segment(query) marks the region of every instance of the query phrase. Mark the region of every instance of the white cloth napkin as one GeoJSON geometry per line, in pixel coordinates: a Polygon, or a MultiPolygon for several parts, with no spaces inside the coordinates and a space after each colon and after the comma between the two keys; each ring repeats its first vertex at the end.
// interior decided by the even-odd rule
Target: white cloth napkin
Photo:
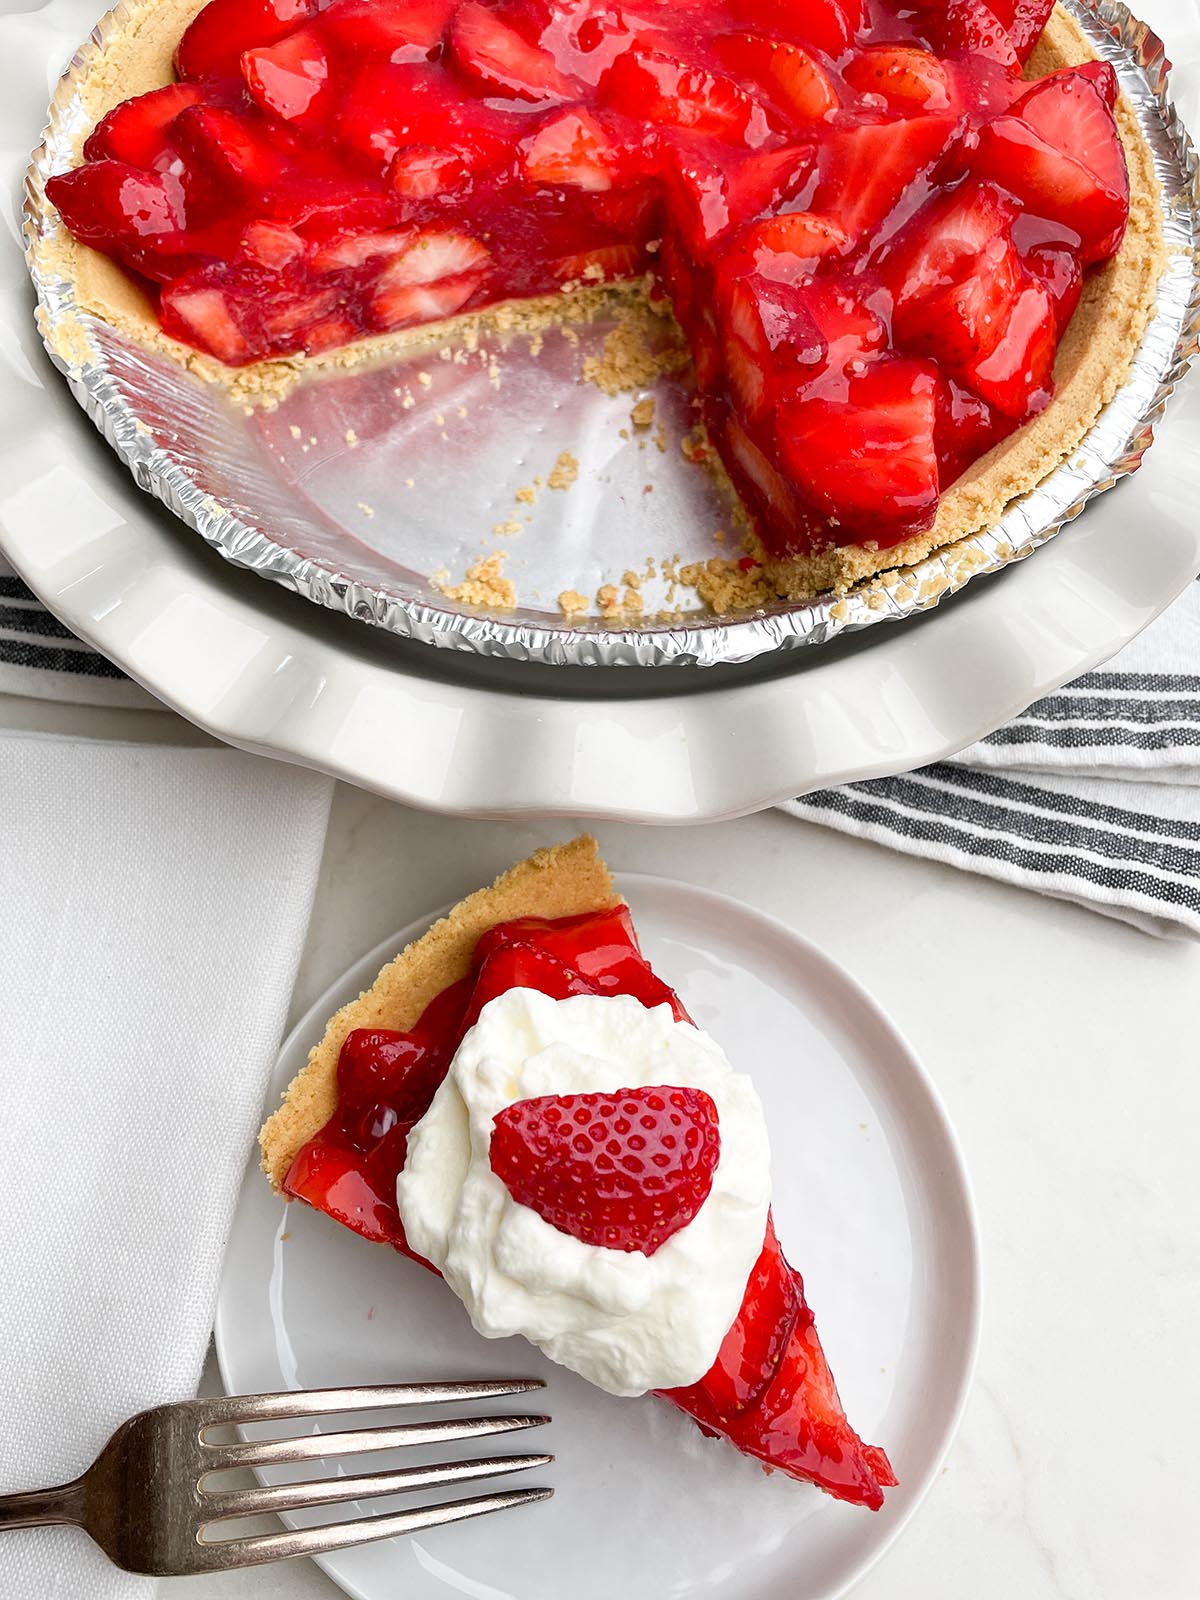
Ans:
{"type": "MultiPolygon", "coordinates": [[[[227,750],[91,743],[0,732],[0,1418],[0,1491],[47,1486],[82,1471],[118,1422],[143,1407],[194,1393],[210,1333],[223,1250],[308,924],[332,786],[311,773],[227,750]]],[[[6,1600],[143,1600],[155,1585],[119,1572],[74,1530],[0,1533],[0,1595],[6,1600]]]]}
{"type": "Polygon", "coordinates": [[[1113,660],[1042,701],[952,761],[897,777],[858,783],[801,797],[785,809],[797,815],[901,850],[1090,907],[1159,936],[1200,938],[1200,583],[1194,583],[1175,605],[1113,660]]]}

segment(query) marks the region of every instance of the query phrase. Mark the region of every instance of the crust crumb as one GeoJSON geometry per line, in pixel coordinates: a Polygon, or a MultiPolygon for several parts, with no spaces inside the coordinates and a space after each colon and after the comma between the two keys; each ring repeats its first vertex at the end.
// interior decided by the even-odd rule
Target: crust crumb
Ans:
{"type": "Polygon", "coordinates": [[[630,413],[630,421],[635,428],[642,429],[648,429],[654,421],[656,402],[654,396],[646,396],[637,402],[633,407],[630,413]]]}
{"type": "Polygon", "coordinates": [[[565,590],[558,595],[557,601],[559,609],[565,619],[572,620],[588,612],[589,606],[587,598],[576,590],[565,590]]]}
{"type": "Polygon", "coordinates": [[[547,479],[547,486],[552,490],[560,490],[564,491],[576,482],[579,470],[579,462],[570,450],[563,450],[558,456],[554,466],[547,479]]]}
{"type": "Polygon", "coordinates": [[[506,551],[497,551],[486,557],[482,557],[467,569],[462,583],[451,588],[438,584],[445,597],[457,603],[497,610],[512,610],[516,603],[516,590],[512,580],[504,576],[502,568],[507,556],[506,551]]]}

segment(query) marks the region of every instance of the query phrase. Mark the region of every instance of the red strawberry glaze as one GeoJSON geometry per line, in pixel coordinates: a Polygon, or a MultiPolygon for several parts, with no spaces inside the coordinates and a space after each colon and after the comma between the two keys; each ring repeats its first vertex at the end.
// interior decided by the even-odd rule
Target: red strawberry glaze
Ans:
{"type": "MultiPolygon", "coordinates": [[[[427,1108],[463,1036],[488,1000],[514,986],[532,987],[559,999],[575,994],[630,995],[649,1007],[668,1002],[679,1020],[690,1021],[678,998],[652,971],[640,950],[627,907],[556,921],[526,919],[494,927],[479,940],[468,975],[435,998],[411,1031],[355,1030],[346,1037],[338,1064],[338,1108],[323,1130],[295,1156],[283,1189],[367,1237],[410,1255],[395,1202],[396,1179],[404,1163],[409,1132],[427,1108]]],[[[839,1499],[878,1510],[884,1489],[897,1481],[883,1450],[863,1444],[845,1417],[804,1296],[801,1279],[783,1258],[770,1216],[762,1252],[750,1276],[741,1308],[709,1373],[692,1387],[661,1392],[710,1434],[722,1436],[772,1469],[815,1483],[839,1499]]],[[[614,1097],[544,1097],[561,1103],[614,1097]]],[[[697,1103],[688,1113],[703,1119],[705,1109],[697,1103]]]]}
{"type": "Polygon", "coordinates": [[[869,539],[886,548],[931,525],[943,491],[975,460],[1050,403],[1056,344],[1078,298],[1082,272],[1116,251],[1128,217],[1128,178],[1111,108],[1116,87],[1111,68],[1095,63],[1028,88],[1018,76],[1052,9],[1052,0],[814,0],[788,8],[757,0],[298,0],[212,0],[186,31],[176,55],[180,82],[119,106],[91,134],[82,168],[51,180],[47,191],[73,232],[157,286],[165,331],[231,365],[329,347],[514,297],[543,295],[581,278],[656,273],[692,346],[701,414],[772,555],[781,557],[869,539]]]}

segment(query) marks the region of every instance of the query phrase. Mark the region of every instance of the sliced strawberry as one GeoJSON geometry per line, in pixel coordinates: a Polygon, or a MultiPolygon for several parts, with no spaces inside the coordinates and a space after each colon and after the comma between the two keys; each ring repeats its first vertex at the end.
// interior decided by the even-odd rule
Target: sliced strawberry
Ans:
{"type": "Polygon", "coordinates": [[[907,114],[948,111],[952,104],[950,77],[943,63],[932,53],[914,46],[886,45],[866,49],[854,57],[844,70],[846,81],[861,92],[882,97],[891,108],[907,114]]]}
{"type": "Polygon", "coordinates": [[[185,80],[219,76],[238,78],[240,56],[249,48],[274,43],[317,12],[318,0],[209,0],[184,32],[175,56],[178,75],[185,80]]]}
{"type": "Polygon", "coordinates": [[[456,153],[415,144],[398,152],[388,171],[388,183],[392,191],[406,198],[417,199],[453,194],[463,189],[470,182],[470,175],[461,157],[456,153]]]}
{"type": "Polygon", "coordinates": [[[453,8],[454,0],[335,0],[320,13],[322,26],[337,44],[352,55],[362,58],[385,58],[395,62],[423,60],[440,43],[453,8]]]}
{"type": "Polygon", "coordinates": [[[274,44],[256,47],[244,53],[241,59],[242,74],[252,99],[267,113],[286,121],[298,119],[310,112],[325,89],[329,78],[328,56],[320,39],[311,29],[298,29],[274,44]]]}
{"type": "Polygon", "coordinates": [[[317,1139],[305,1146],[293,1162],[286,1179],[286,1192],[312,1205],[372,1242],[394,1242],[402,1230],[394,1198],[380,1196],[364,1173],[361,1152],[317,1139]]]}
{"type": "Polygon", "coordinates": [[[1014,105],[1010,114],[995,119],[980,131],[976,166],[1023,201],[1028,211],[1070,229],[1081,241],[1080,259],[1084,266],[1113,255],[1123,236],[1129,213],[1129,179],[1124,153],[1111,109],[1093,78],[1068,68],[1040,82],[1014,105]]]}
{"type": "Polygon", "coordinates": [[[604,104],[640,122],[649,122],[731,142],[755,149],[769,136],[770,128],[762,107],[732,79],[688,64],[657,49],[635,47],[618,57],[601,79],[600,90],[604,104]]]}
{"type": "Polygon", "coordinates": [[[416,237],[412,227],[372,232],[346,234],[326,242],[315,251],[312,260],[312,268],[317,274],[359,267],[371,259],[396,257],[408,250],[416,237]]]}
{"type": "Polygon", "coordinates": [[[950,0],[938,17],[934,32],[935,41],[943,49],[952,53],[966,53],[983,56],[996,62],[1015,77],[1020,73],[1020,64],[1014,44],[1008,30],[984,0],[950,0]]]}
{"type": "Polygon", "coordinates": [[[1020,207],[1009,194],[990,183],[968,182],[943,199],[935,200],[921,210],[882,258],[884,277],[895,298],[897,318],[902,321],[932,293],[962,280],[973,270],[976,262],[997,239],[1007,247],[1020,207]]]}
{"type": "Polygon", "coordinates": [[[833,519],[852,536],[873,538],[885,547],[932,523],[938,503],[939,477],[934,438],[938,388],[937,371],[926,363],[897,358],[878,358],[848,384],[846,399],[810,398],[785,403],[779,408],[776,430],[782,461],[799,490],[822,515],[833,519]]]}
{"type": "MultiPolygon", "coordinates": [[[[1046,287],[1028,278],[1007,309],[1006,321],[998,339],[990,341],[988,350],[976,349],[962,369],[964,382],[996,411],[1023,423],[1047,406],[1053,394],[1053,371],[1057,345],[1058,329],[1053,302],[1046,287]]],[[[976,310],[963,316],[964,326],[979,322],[976,310]]],[[[990,303],[990,287],[983,291],[990,303]]]]}
{"type": "Polygon", "coordinates": [[[475,0],[469,0],[456,11],[450,33],[451,59],[464,78],[485,93],[530,101],[566,101],[576,98],[570,82],[560,72],[549,53],[532,44],[491,9],[475,0]]]}
{"type": "Polygon", "coordinates": [[[383,331],[409,326],[420,326],[449,317],[460,311],[482,282],[482,274],[466,273],[427,284],[403,284],[393,288],[382,287],[371,298],[370,307],[374,325],[383,331]]]}
{"type": "Polygon", "coordinates": [[[869,357],[883,349],[888,341],[887,330],[881,318],[844,286],[834,281],[817,279],[801,286],[804,305],[826,347],[826,363],[831,371],[841,373],[862,371],[869,357]]]}
{"type": "Polygon", "coordinates": [[[184,225],[179,184],[168,177],[114,160],[98,160],[47,180],[47,194],[74,235],[83,242],[103,250],[126,246],[146,248],[165,238],[177,238],[184,225]]]}
{"type": "Polygon", "coordinates": [[[399,150],[414,145],[453,150],[472,174],[493,170],[511,160],[513,139],[506,125],[506,116],[462,95],[456,84],[434,66],[382,63],[365,65],[351,81],[337,117],[336,135],[341,144],[360,159],[365,169],[376,175],[385,174],[399,150]]]}
{"type": "Polygon", "coordinates": [[[597,247],[565,257],[556,258],[548,263],[548,270],[553,278],[564,283],[616,281],[636,277],[645,267],[645,257],[639,247],[630,244],[597,247]]]}
{"type": "Polygon", "coordinates": [[[515,1200],[535,1211],[554,1228],[594,1246],[651,1256],[696,1216],[710,1192],[721,1149],[716,1106],[706,1092],[695,1088],[639,1087],[612,1092],[541,1096],[508,1105],[495,1117],[489,1163],[515,1200]]]}
{"type": "Polygon", "coordinates": [[[536,183],[579,188],[592,193],[611,189],[619,173],[620,152],[607,131],[597,119],[582,108],[552,112],[522,146],[521,165],[526,177],[536,183]]]}
{"type": "Polygon", "coordinates": [[[220,288],[211,286],[189,286],[187,278],[165,287],[160,300],[160,312],[164,329],[207,351],[226,364],[237,364],[250,358],[253,352],[235,318],[230,300],[220,288]]]}
{"type": "Polygon", "coordinates": [[[431,230],[417,233],[388,265],[380,279],[380,287],[390,289],[415,284],[430,284],[443,279],[481,271],[490,260],[490,254],[482,244],[462,233],[431,230]]]}
{"type": "Polygon", "coordinates": [[[838,109],[840,101],[829,75],[813,57],[798,46],[758,35],[734,34],[714,40],[714,46],[724,65],[739,75],[747,77],[767,91],[776,105],[786,112],[789,120],[803,124],[820,120],[838,109]]]}
{"type": "Polygon", "coordinates": [[[727,296],[727,316],[730,329],[749,349],[772,359],[776,367],[790,372],[796,369],[806,369],[808,376],[825,365],[829,344],[809,309],[806,287],[777,281],[754,272],[734,279],[727,296]]]}
{"type": "Polygon", "coordinates": [[[846,233],[831,219],[808,212],[787,212],[753,223],[741,232],[722,258],[735,271],[753,271],[780,282],[794,282],[820,259],[844,249],[848,242],[846,233]]]}
{"type": "Polygon", "coordinates": [[[241,248],[250,259],[267,269],[277,271],[302,257],[306,249],[305,240],[289,226],[268,220],[255,220],[247,225],[241,236],[241,248]]]}
{"type": "Polygon", "coordinates": [[[1045,286],[1055,306],[1060,335],[1068,324],[1078,304],[1082,289],[1083,275],[1078,259],[1070,249],[1045,245],[1037,245],[1023,252],[1022,258],[1027,271],[1045,286]]]}
{"type": "Polygon", "coordinates": [[[291,335],[305,332],[309,327],[325,318],[339,302],[342,294],[338,288],[331,287],[300,295],[288,292],[278,295],[265,303],[260,301],[257,308],[263,328],[273,340],[286,339],[291,335]]]}
{"type": "Polygon", "coordinates": [[[761,357],[737,337],[730,334],[725,338],[724,357],[727,379],[741,416],[753,421],[758,420],[768,408],[767,377],[761,357]]]}
{"type": "Polygon", "coordinates": [[[146,169],[154,167],[164,155],[172,154],[166,132],[176,116],[188,106],[200,103],[205,93],[194,84],[174,83],[118,105],[99,121],[83,146],[87,160],[113,159],[146,169]]]}
{"type": "Polygon", "coordinates": [[[691,250],[700,256],[707,255],[707,246],[727,232],[733,224],[747,221],[788,201],[802,186],[812,170],[816,156],[811,146],[790,146],[779,150],[758,152],[740,159],[721,159],[726,152],[712,149],[687,153],[667,168],[666,204],[669,218],[691,250]]]}
{"type": "Polygon", "coordinates": [[[918,193],[917,182],[948,151],[961,129],[953,115],[912,117],[902,122],[861,122],[829,133],[821,149],[821,178],[813,208],[836,219],[849,236],[856,238],[871,231],[890,214],[903,195],[918,193]]]}
{"type": "Polygon", "coordinates": [[[1027,60],[1043,31],[1055,4],[1055,0],[991,0],[991,8],[1008,30],[1014,48],[1022,64],[1027,60]]]}
{"type": "Polygon", "coordinates": [[[1120,86],[1116,72],[1110,62],[1094,59],[1078,65],[1072,69],[1077,76],[1086,78],[1093,83],[1110,109],[1114,111],[1120,91],[1120,86]]]}
{"type": "Polygon", "coordinates": [[[760,533],[769,547],[782,553],[793,539],[802,538],[805,518],[790,485],[734,416],[726,415],[718,431],[727,451],[725,463],[741,495],[756,515],[760,533]]]}

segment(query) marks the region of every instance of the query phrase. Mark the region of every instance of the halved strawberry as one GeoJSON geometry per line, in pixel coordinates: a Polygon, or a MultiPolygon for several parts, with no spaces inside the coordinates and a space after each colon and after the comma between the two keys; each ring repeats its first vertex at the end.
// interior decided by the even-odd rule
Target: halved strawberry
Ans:
{"type": "Polygon", "coordinates": [[[938,504],[939,476],[934,437],[938,389],[937,370],[927,363],[897,358],[877,358],[860,375],[849,380],[845,399],[808,398],[782,403],[777,414],[776,433],[783,464],[798,489],[823,516],[833,519],[849,536],[875,539],[885,547],[932,523],[938,504]]]}
{"type": "Polygon", "coordinates": [[[177,239],[184,226],[180,185],[166,176],[113,160],[97,160],[47,180],[47,194],[74,235],[83,242],[101,249],[153,247],[157,240],[177,239]]]}
{"type": "Polygon", "coordinates": [[[742,230],[722,258],[736,272],[754,271],[780,282],[794,282],[820,259],[844,248],[848,242],[846,233],[834,221],[810,212],[785,212],[754,223],[742,230]]]}
{"type": "Polygon", "coordinates": [[[272,45],[260,46],[245,52],[241,59],[242,74],[252,99],[267,113],[286,121],[297,120],[310,111],[326,87],[329,76],[328,57],[320,38],[309,29],[298,29],[272,45]]]}
{"type": "Polygon", "coordinates": [[[1023,63],[1027,60],[1043,31],[1055,4],[1055,0],[991,0],[991,8],[1007,29],[1018,57],[1023,63]]]}
{"type": "Polygon", "coordinates": [[[762,107],[732,79],[688,64],[657,49],[636,46],[618,57],[599,82],[602,103],[640,122],[650,122],[754,148],[763,144],[771,130],[762,107]]]}
{"type": "Polygon", "coordinates": [[[1120,91],[1120,86],[1116,72],[1111,63],[1096,58],[1078,65],[1072,69],[1076,75],[1091,80],[1111,110],[1115,110],[1120,91]]]}
{"type": "Polygon", "coordinates": [[[1040,81],[1014,105],[1009,114],[995,119],[980,130],[977,169],[1014,193],[1032,213],[1070,229],[1081,241],[1080,260],[1085,266],[1113,255],[1123,236],[1129,214],[1129,180],[1125,157],[1113,114],[1094,78],[1069,68],[1040,81]]]}
{"type": "Polygon", "coordinates": [[[282,154],[237,112],[221,107],[197,105],[182,111],[172,125],[172,139],[186,159],[222,188],[230,184],[252,190],[259,196],[277,186],[287,169],[282,154]]]}
{"type": "Polygon", "coordinates": [[[416,235],[411,227],[371,232],[349,233],[322,244],[314,253],[312,260],[312,271],[323,273],[359,267],[370,260],[397,256],[409,249],[416,235]]]}
{"type": "Polygon", "coordinates": [[[547,1095],[514,1102],[495,1115],[489,1154],[491,1168],[517,1202],[535,1211],[555,1229],[596,1247],[651,1256],[692,1221],[708,1197],[721,1151],[717,1107],[703,1089],[654,1086],[619,1089],[614,1092],[547,1095]]]}
{"type": "Polygon", "coordinates": [[[914,46],[884,45],[869,48],[854,56],[844,70],[846,81],[861,92],[882,97],[890,107],[906,114],[946,111],[951,108],[952,101],[949,75],[943,63],[932,53],[914,46]]]}
{"type": "Polygon", "coordinates": [[[306,251],[305,241],[295,230],[281,223],[268,220],[254,220],[245,227],[240,240],[242,251],[256,263],[270,270],[278,270],[301,257],[306,251]]]}
{"type": "Polygon", "coordinates": [[[1020,61],[1008,30],[984,0],[950,0],[939,14],[933,31],[936,42],[945,51],[980,55],[995,61],[1014,76],[1020,75],[1020,61]]]}
{"type": "Polygon", "coordinates": [[[485,93],[530,101],[566,101],[576,98],[570,82],[562,75],[550,54],[527,40],[495,11],[475,0],[468,0],[455,13],[450,32],[451,60],[462,75],[485,93]]]}
{"type": "Polygon", "coordinates": [[[340,1223],[373,1242],[390,1243],[403,1234],[393,1196],[384,1197],[377,1193],[364,1173],[361,1151],[317,1140],[305,1146],[293,1162],[287,1176],[288,1193],[315,1206],[340,1223]]]}
{"type": "Polygon", "coordinates": [[[475,239],[459,232],[427,230],[416,234],[385,270],[380,280],[381,287],[393,288],[413,284],[425,284],[482,270],[490,260],[490,252],[475,239]]]}
{"type": "Polygon", "coordinates": [[[904,194],[915,191],[918,179],[945,155],[961,131],[959,121],[949,114],[912,117],[901,122],[861,122],[830,131],[820,152],[821,177],[813,209],[834,217],[850,237],[858,237],[873,230],[893,209],[904,194]]]}
{"type": "Polygon", "coordinates": [[[1055,306],[1057,323],[1061,334],[1073,315],[1082,291],[1083,273],[1076,255],[1068,248],[1049,245],[1036,245],[1023,252],[1022,259],[1027,271],[1045,286],[1055,306]]]}
{"type": "Polygon", "coordinates": [[[632,244],[621,244],[598,247],[547,262],[550,275],[559,282],[567,283],[606,282],[632,278],[645,268],[645,259],[640,248],[632,244]]]}
{"type": "Polygon", "coordinates": [[[552,112],[522,145],[521,166],[526,177],[536,183],[573,187],[594,193],[610,189],[619,173],[619,149],[603,125],[582,107],[552,112]]]}
{"type": "Polygon", "coordinates": [[[113,159],[146,169],[154,167],[161,157],[172,154],[166,132],[176,116],[188,106],[201,103],[205,93],[197,86],[185,83],[173,83],[117,105],[99,121],[85,143],[83,153],[88,160],[113,159]]]}
{"type": "Polygon", "coordinates": [[[470,176],[461,156],[453,152],[422,145],[413,145],[397,152],[388,170],[387,181],[392,191],[406,198],[420,199],[457,192],[468,184],[470,176]]]}
{"type": "Polygon", "coordinates": [[[194,285],[185,278],[165,287],[160,298],[160,313],[164,330],[210,353],[226,364],[237,364],[250,358],[252,351],[234,316],[231,301],[219,287],[194,285]]]}
{"type": "Polygon", "coordinates": [[[216,76],[238,78],[240,57],[249,48],[274,43],[317,12],[319,0],[209,0],[185,31],[176,52],[175,62],[178,74],[183,79],[198,79],[216,76]]]}
{"type": "Polygon", "coordinates": [[[442,40],[455,0],[334,0],[321,13],[322,26],[333,40],[345,50],[362,58],[386,58],[394,62],[422,60],[442,40]]]}
{"type": "Polygon", "coordinates": [[[370,310],[374,325],[382,331],[426,324],[449,317],[460,311],[481,284],[482,274],[465,273],[431,283],[402,284],[392,287],[383,284],[370,299],[370,310]]]}
{"type": "Polygon", "coordinates": [[[836,111],[840,102],[830,77],[814,57],[796,45],[758,35],[734,34],[714,40],[714,48],[725,66],[735,73],[749,78],[766,90],[791,121],[802,123],[818,121],[836,111]]]}

